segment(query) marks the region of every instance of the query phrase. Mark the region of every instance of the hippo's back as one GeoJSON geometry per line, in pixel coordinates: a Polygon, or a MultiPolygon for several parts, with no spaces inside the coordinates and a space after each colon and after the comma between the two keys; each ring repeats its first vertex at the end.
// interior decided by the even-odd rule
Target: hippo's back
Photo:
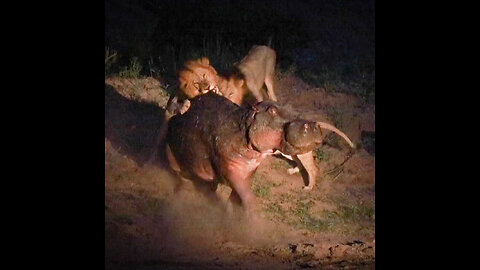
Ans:
{"type": "Polygon", "coordinates": [[[201,95],[191,100],[191,105],[187,112],[182,115],[178,114],[171,119],[169,123],[169,134],[167,139],[176,134],[189,131],[188,133],[200,131],[207,132],[211,131],[223,122],[230,120],[231,114],[237,113],[241,108],[237,105],[223,97],[213,93],[206,93],[208,94],[201,95]]]}
{"type": "Polygon", "coordinates": [[[166,141],[178,161],[180,166],[187,170],[192,164],[203,163],[207,159],[211,159],[214,154],[213,143],[218,134],[221,133],[225,126],[235,125],[241,117],[245,110],[227,99],[214,93],[208,93],[191,99],[191,105],[187,112],[182,115],[176,115],[169,120],[168,127],[168,131],[166,141]]]}
{"type": "Polygon", "coordinates": [[[220,120],[225,117],[228,113],[238,110],[239,106],[222,96],[210,92],[199,96],[191,100],[191,106],[187,112],[183,116],[188,117],[197,116],[203,118],[206,120],[219,118],[217,119],[220,120]]]}

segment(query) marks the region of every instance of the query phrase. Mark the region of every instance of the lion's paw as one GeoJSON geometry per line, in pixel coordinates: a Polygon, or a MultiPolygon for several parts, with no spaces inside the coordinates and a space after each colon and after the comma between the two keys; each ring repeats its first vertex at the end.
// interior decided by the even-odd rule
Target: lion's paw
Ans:
{"type": "Polygon", "coordinates": [[[287,171],[290,175],[295,173],[299,172],[299,168],[297,167],[293,168],[289,168],[287,171]]]}
{"type": "Polygon", "coordinates": [[[310,191],[313,189],[313,186],[305,186],[304,185],[303,190],[310,191]]]}

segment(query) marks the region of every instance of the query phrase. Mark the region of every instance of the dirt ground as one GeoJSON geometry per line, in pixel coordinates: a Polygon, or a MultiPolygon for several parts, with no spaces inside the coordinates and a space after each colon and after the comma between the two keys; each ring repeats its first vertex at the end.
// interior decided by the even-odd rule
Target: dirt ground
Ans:
{"type": "MultiPolygon", "coordinates": [[[[359,148],[343,166],[337,168],[345,159],[349,150],[347,144],[334,134],[326,134],[326,143],[314,152],[317,164],[322,171],[313,190],[307,191],[303,190],[304,181],[301,173],[290,174],[286,171],[295,165],[278,157],[269,157],[258,169],[252,179],[252,186],[262,210],[253,223],[225,214],[225,204],[211,202],[186,182],[182,190],[174,195],[173,188],[178,179],[168,170],[161,153],[152,160],[152,154],[168,97],[165,85],[153,78],[137,79],[109,78],[105,80],[105,249],[106,269],[301,269],[305,268],[332,269],[375,269],[375,104],[367,104],[358,97],[337,93],[330,93],[306,84],[291,72],[277,74],[275,84],[277,96],[280,103],[289,105],[303,114],[304,118],[325,121],[333,124],[346,133],[359,148]]],[[[217,192],[222,201],[226,200],[231,189],[227,186],[221,186],[217,192]]]]}

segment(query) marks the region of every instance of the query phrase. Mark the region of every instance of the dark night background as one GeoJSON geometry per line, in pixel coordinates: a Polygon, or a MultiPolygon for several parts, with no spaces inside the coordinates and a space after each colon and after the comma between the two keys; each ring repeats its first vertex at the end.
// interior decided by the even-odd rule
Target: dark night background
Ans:
{"type": "Polygon", "coordinates": [[[298,75],[307,82],[320,86],[326,82],[342,82],[343,87],[337,87],[336,91],[361,95],[370,100],[374,100],[375,84],[375,2],[371,0],[352,1],[348,0],[304,1],[251,1],[241,1],[169,0],[162,1],[154,0],[105,0],[105,48],[118,53],[115,63],[106,65],[106,75],[114,75],[131,63],[133,58],[141,65],[141,75],[160,77],[174,84],[177,71],[186,60],[207,55],[215,68],[221,70],[242,59],[254,44],[267,44],[271,38],[271,45],[277,52],[277,64],[280,71],[294,66],[298,75]]]}

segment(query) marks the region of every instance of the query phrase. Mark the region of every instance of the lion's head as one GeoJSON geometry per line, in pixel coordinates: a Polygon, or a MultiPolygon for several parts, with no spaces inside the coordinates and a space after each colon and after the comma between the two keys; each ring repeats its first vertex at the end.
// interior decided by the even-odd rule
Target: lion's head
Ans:
{"type": "Polygon", "coordinates": [[[209,59],[205,57],[194,60],[190,60],[186,62],[183,69],[179,73],[179,85],[180,91],[184,93],[188,98],[192,98],[199,95],[206,93],[210,91],[218,89],[217,86],[218,77],[217,72],[210,64],[209,59]]]}

